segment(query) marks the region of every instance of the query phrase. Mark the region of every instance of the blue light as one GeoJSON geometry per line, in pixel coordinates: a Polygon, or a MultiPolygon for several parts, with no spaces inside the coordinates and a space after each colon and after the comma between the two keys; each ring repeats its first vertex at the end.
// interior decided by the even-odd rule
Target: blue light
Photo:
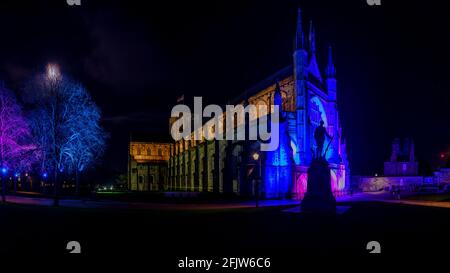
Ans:
{"type": "Polygon", "coordinates": [[[292,165],[291,156],[293,153],[293,149],[296,146],[290,141],[289,136],[285,133],[287,130],[287,122],[280,122],[279,146],[277,150],[268,152],[266,153],[266,157],[264,169],[264,189],[267,198],[282,198],[287,197],[288,194],[292,185],[292,165]]]}
{"type": "Polygon", "coordinates": [[[47,172],[45,172],[42,174],[43,178],[47,178],[48,176],[47,172]]]}
{"type": "Polygon", "coordinates": [[[1,170],[3,174],[6,174],[7,172],[7,168],[5,167],[4,166],[1,170]]]}
{"type": "Polygon", "coordinates": [[[15,173],[15,176],[16,178],[20,176],[20,173],[15,173]]]}

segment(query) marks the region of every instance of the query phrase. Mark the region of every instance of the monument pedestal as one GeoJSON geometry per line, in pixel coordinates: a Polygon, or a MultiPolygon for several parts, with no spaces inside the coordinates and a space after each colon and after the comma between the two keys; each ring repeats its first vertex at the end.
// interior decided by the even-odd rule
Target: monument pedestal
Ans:
{"type": "Polygon", "coordinates": [[[323,158],[317,158],[312,161],[311,165],[308,169],[307,191],[304,198],[301,203],[301,211],[307,213],[336,213],[336,201],[332,193],[331,186],[331,178],[329,166],[328,162],[323,158]]]}

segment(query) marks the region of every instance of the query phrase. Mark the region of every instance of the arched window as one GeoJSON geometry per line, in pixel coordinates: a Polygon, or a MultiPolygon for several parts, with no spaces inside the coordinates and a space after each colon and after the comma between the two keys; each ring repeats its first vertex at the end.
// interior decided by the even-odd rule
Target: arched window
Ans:
{"type": "Polygon", "coordinates": [[[140,155],[141,153],[141,149],[140,145],[137,145],[136,150],[137,148],[137,153],[135,154],[140,155]]]}

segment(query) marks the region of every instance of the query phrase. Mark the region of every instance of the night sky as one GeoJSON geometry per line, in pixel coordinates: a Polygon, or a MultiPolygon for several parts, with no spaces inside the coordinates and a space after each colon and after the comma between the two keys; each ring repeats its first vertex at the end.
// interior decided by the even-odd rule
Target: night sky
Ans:
{"type": "MultiPolygon", "coordinates": [[[[178,96],[184,93],[188,102],[195,95],[204,97],[204,103],[223,104],[273,73],[292,63],[292,52],[296,21],[297,1],[225,0],[203,1],[121,1],[83,0],[80,7],[68,6],[65,0],[17,0],[0,2],[0,76],[8,86],[20,95],[23,82],[34,73],[42,71],[48,62],[58,63],[63,71],[85,85],[103,112],[103,124],[110,134],[109,145],[102,169],[123,173],[126,169],[128,135],[130,131],[145,131],[153,134],[156,140],[169,136],[168,119],[178,96]]],[[[449,86],[450,66],[450,37],[448,12],[443,1],[382,0],[382,6],[376,7],[367,5],[365,0],[327,1],[301,1],[305,27],[312,18],[315,23],[319,65],[323,72],[328,44],[333,46],[338,82],[338,103],[345,137],[347,141],[351,169],[354,174],[366,174],[381,173],[383,162],[389,157],[393,137],[412,137],[416,144],[416,155],[420,161],[434,161],[450,144],[450,94],[449,86]]]]}

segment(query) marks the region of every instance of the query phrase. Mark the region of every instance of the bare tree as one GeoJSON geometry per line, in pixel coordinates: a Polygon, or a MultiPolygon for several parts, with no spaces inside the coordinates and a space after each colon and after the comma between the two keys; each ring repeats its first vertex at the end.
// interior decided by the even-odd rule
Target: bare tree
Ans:
{"type": "Polygon", "coordinates": [[[92,100],[87,91],[80,85],[78,87],[77,95],[71,97],[70,105],[77,104],[77,110],[72,113],[72,122],[66,127],[72,137],[71,141],[66,144],[63,151],[66,160],[65,164],[68,168],[68,172],[69,172],[75,175],[76,187],[76,194],[78,195],[80,191],[80,175],[85,171],[98,163],[105,150],[105,144],[106,134],[100,125],[101,114],[99,109],[92,100]]]}
{"type": "Polygon", "coordinates": [[[25,94],[26,99],[31,109],[30,114],[30,119],[32,123],[33,133],[43,151],[41,166],[43,170],[53,172],[54,196],[54,206],[59,205],[59,173],[74,173],[77,177],[79,172],[85,170],[102,155],[104,147],[104,134],[99,124],[100,112],[84,87],[80,84],[61,74],[56,65],[48,65],[46,74],[38,75],[27,86],[25,94]]]}
{"type": "Polygon", "coordinates": [[[32,141],[32,137],[30,129],[26,120],[22,114],[21,108],[18,104],[13,93],[2,84],[0,86],[0,164],[2,176],[2,201],[5,202],[6,188],[6,181],[8,173],[16,176],[20,176],[20,173],[31,169],[32,165],[38,157],[38,150],[36,146],[32,141]]]}

